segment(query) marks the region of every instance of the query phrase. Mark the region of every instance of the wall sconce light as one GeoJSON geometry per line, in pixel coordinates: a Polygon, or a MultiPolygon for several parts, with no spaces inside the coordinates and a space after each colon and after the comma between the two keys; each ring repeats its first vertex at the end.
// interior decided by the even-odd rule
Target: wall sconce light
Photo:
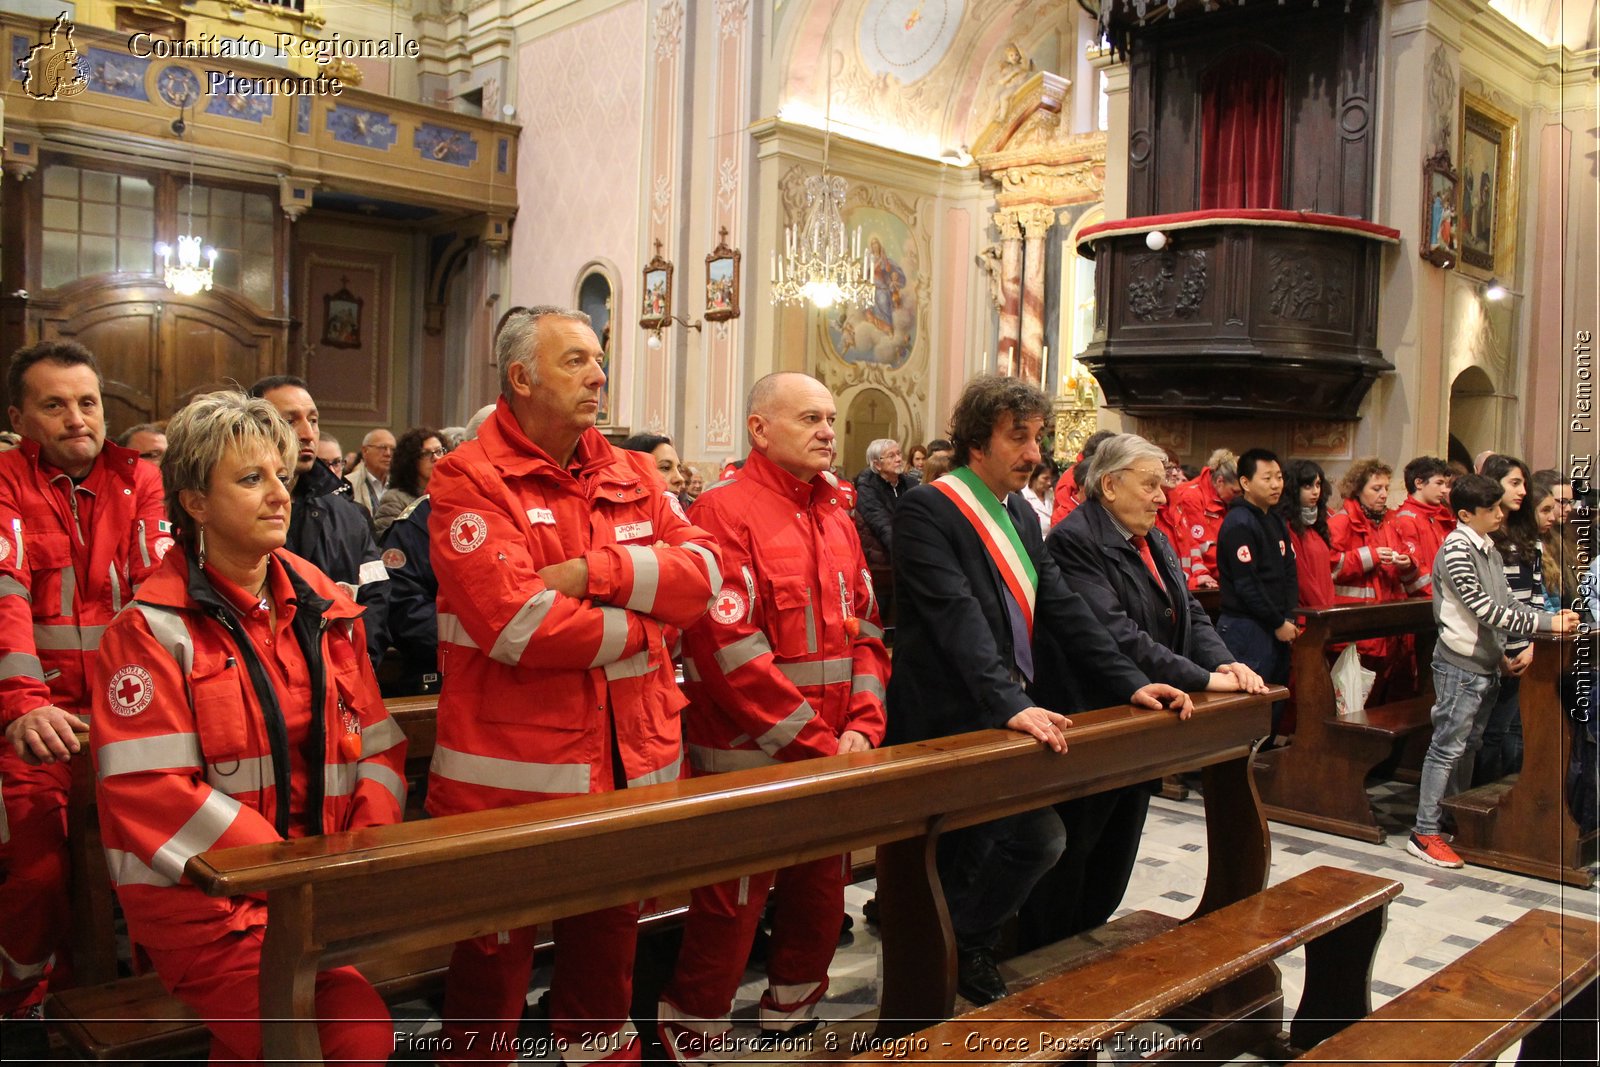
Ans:
{"type": "Polygon", "coordinates": [[[1146,246],[1152,251],[1160,251],[1167,247],[1169,240],[1167,235],[1162,231],[1158,229],[1147,232],[1145,240],[1146,246]]]}
{"type": "Polygon", "coordinates": [[[1483,297],[1486,301],[1499,303],[1509,297],[1521,298],[1524,294],[1519,291],[1511,289],[1496,277],[1491,277],[1487,282],[1483,283],[1483,297]]]}
{"type": "Polygon", "coordinates": [[[646,341],[646,346],[653,350],[661,348],[663,343],[662,334],[666,327],[675,322],[685,327],[699,331],[703,331],[703,322],[699,320],[689,320],[679,315],[670,315],[650,329],[649,335],[646,341]]]}

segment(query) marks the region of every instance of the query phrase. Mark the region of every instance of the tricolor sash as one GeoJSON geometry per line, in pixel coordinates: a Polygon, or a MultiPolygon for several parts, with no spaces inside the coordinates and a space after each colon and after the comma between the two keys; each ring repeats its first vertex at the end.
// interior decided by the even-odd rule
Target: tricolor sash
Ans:
{"type": "Polygon", "coordinates": [[[993,493],[969,467],[962,466],[937,480],[932,485],[948,497],[973,527],[1022,613],[1028,636],[1031,640],[1038,579],[1036,570],[1020,539],[1010,515],[993,493]]]}

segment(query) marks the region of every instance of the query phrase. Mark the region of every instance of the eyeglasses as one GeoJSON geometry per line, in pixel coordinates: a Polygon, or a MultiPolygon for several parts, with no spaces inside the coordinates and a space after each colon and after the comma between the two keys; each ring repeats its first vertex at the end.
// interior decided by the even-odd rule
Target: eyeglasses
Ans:
{"type": "Polygon", "coordinates": [[[441,458],[447,454],[448,450],[442,447],[432,449],[423,449],[419,455],[431,457],[437,460],[441,458]]]}
{"type": "Polygon", "coordinates": [[[326,461],[328,466],[334,470],[342,470],[345,462],[342,457],[326,461]]]}

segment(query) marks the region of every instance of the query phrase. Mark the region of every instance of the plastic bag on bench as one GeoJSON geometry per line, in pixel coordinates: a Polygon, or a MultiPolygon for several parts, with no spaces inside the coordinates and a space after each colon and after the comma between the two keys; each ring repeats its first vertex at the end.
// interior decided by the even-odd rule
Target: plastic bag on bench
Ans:
{"type": "Polygon", "coordinates": [[[1361,664],[1356,644],[1349,644],[1339,655],[1332,669],[1332,673],[1337,713],[1340,718],[1366,722],[1365,703],[1373,688],[1376,678],[1376,673],[1361,664]]]}

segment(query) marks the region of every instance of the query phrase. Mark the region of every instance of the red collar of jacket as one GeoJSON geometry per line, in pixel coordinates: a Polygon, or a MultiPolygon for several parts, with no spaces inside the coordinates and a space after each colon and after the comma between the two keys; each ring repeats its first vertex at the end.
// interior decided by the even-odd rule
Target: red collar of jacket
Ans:
{"type": "Polygon", "coordinates": [[[580,435],[571,467],[565,468],[526,436],[504,397],[497,400],[496,411],[481,427],[478,440],[486,457],[494,468],[503,475],[512,477],[534,475],[559,480],[572,478],[571,470],[575,468],[579,481],[599,481],[620,486],[632,486],[641,483],[640,473],[626,459],[627,454],[613,447],[599,430],[591,427],[580,435]]]}
{"type": "Polygon", "coordinates": [[[1203,469],[1197,477],[1198,487],[1206,513],[1213,517],[1225,514],[1228,508],[1228,502],[1223,501],[1217,492],[1210,467],[1203,469]]]}
{"type": "Polygon", "coordinates": [[[1435,505],[1428,505],[1414,498],[1409,496],[1401,508],[1411,510],[1420,517],[1444,523],[1454,523],[1454,514],[1447,502],[1442,502],[1435,505]]]}
{"type": "Polygon", "coordinates": [[[1353,498],[1343,501],[1343,510],[1349,519],[1353,532],[1365,537],[1374,534],[1381,524],[1374,524],[1360,503],[1358,499],[1353,498]]]}
{"type": "MultiPolygon", "coordinates": [[[[284,549],[278,549],[271,554],[287,573],[288,580],[295,590],[297,603],[308,592],[329,603],[321,611],[322,616],[330,621],[357,618],[364,614],[364,609],[310,562],[284,549]]],[[[140,586],[135,598],[139,602],[172,609],[200,610],[203,606],[191,595],[190,564],[187,554],[179,545],[168,552],[160,567],[140,586]]],[[[273,574],[272,584],[275,594],[281,591],[282,574],[273,574]]]]}
{"type": "Polygon", "coordinates": [[[752,451],[735,477],[741,480],[749,480],[776,493],[795,508],[838,508],[846,496],[831,472],[824,471],[815,476],[808,482],[802,481],[769,460],[763,453],[752,451]]]}
{"type": "MultiPolygon", "coordinates": [[[[101,485],[104,479],[113,479],[133,486],[135,466],[140,460],[139,452],[116,444],[108,440],[104,442],[103,447],[81,484],[100,495],[102,491],[101,485]]],[[[53,467],[47,470],[43,467],[41,445],[36,441],[25,438],[15,449],[26,457],[30,467],[42,482],[48,482],[65,472],[53,467]]]]}

